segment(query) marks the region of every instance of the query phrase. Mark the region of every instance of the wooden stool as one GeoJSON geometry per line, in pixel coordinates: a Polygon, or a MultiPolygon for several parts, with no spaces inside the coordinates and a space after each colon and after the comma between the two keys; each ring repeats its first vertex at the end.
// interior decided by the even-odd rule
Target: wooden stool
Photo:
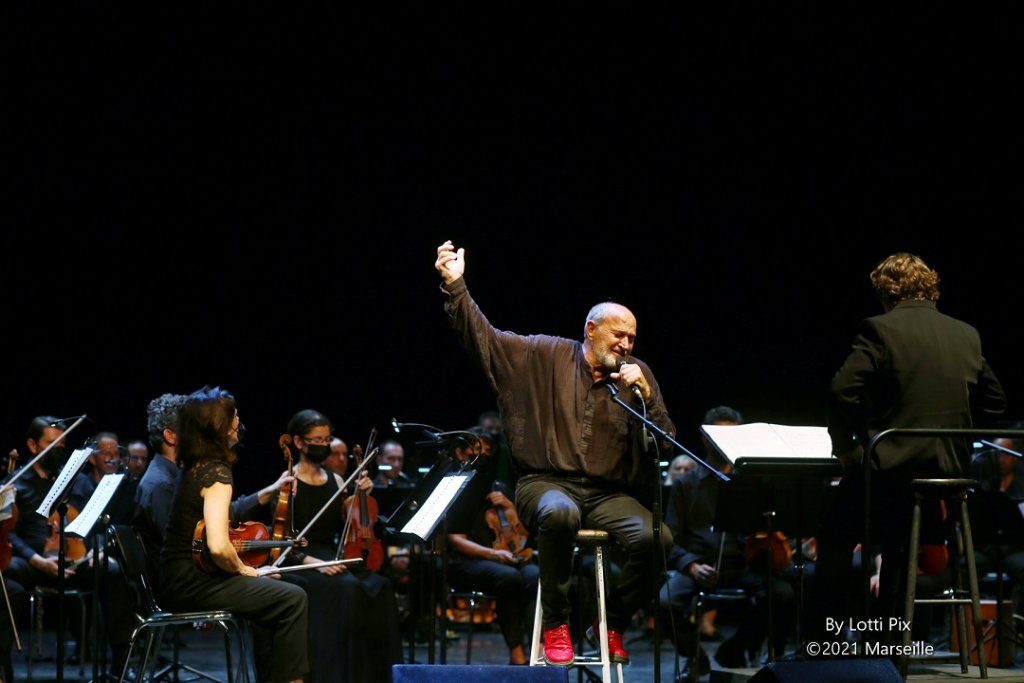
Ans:
{"type": "MultiPolygon", "coordinates": [[[[907,586],[904,618],[907,624],[912,622],[915,604],[944,604],[953,606],[957,614],[959,627],[955,635],[959,645],[961,672],[967,674],[969,662],[969,647],[966,628],[966,606],[971,605],[973,624],[977,643],[983,643],[983,624],[973,543],[967,504],[967,490],[978,485],[976,481],[968,479],[913,479],[911,485],[915,497],[908,554],[907,586]],[[917,575],[917,557],[920,544],[921,504],[925,498],[955,501],[959,504],[951,505],[948,513],[957,515],[960,522],[962,543],[958,540],[953,545],[950,561],[955,580],[954,593],[948,598],[916,599],[915,586],[917,575]],[[963,583],[959,564],[961,559],[965,560],[968,574],[968,597],[964,598],[963,583]]],[[[978,655],[980,678],[987,678],[987,664],[983,652],[978,655]]],[[[903,635],[904,651],[910,652],[912,637],[910,629],[905,629],[903,635]]],[[[910,655],[900,657],[900,669],[906,679],[910,655]]]]}
{"type": "MultiPolygon", "coordinates": [[[[595,576],[598,603],[597,614],[600,651],[595,655],[574,655],[574,665],[602,665],[602,683],[612,683],[611,670],[612,663],[609,652],[606,607],[606,581],[604,567],[604,549],[609,541],[609,532],[598,530],[582,529],[577,532],[575,552],[579,552],[581,546],[588,545],[593,547],[595,566],[595,576]]],[[[538,578],[537,601],[534,619],[533,638],[530,657],[530,666],[547,666],[542,651],[542,619],[541,582],[538,578]]],[[[618,682],[623,683],[622,663],[616,663],[618,682]]]]}

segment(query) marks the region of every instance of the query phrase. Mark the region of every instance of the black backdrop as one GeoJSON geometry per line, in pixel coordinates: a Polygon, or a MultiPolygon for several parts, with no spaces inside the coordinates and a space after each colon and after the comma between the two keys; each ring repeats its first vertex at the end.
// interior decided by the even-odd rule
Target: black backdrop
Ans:
{"type": "Polygon", "coordinates": [[[823,425],[823,395],[861,317],[879,312],[866,278],[876,261],[895,250],[919,252],[942,276],[941,310],[976,324],[1011,398],[1011,416],[1021,417],[1019,222],[1021,203],[1021,9],[1010,2],[979,6],[819,7],[817,3],[715,7],[659,12],[589,5],[562,9],[496,6],[467,15],[428,7],[355,8],[246,4],[237,10],[91,4],[51,9],[29,2],[12,7],[6,160],[12,179],[2,240],[6,279],[2,430],[7,449],[21,444],[25,425],[34,414],[90,415],[85,431],[113,428],[125,439],[143,434],[146,402],[158,395],[217,383],[235,392],[248,430],[243,485],[262,483],[281,468],[276,439],[293,411],[312,406],[327,412],[350,445],[395,418],[453,429],[470,425],[494,400],[445,323],[433,265],[435,246],[448,237],[466,248],[470,289],[497,327],[578,337],[589,305],[609,296],[633,308],[640,322],[636,354],[654,367],[685,446],[696,447],[699,418],[712,404],[733,404],[750,420],[823,425]]]}

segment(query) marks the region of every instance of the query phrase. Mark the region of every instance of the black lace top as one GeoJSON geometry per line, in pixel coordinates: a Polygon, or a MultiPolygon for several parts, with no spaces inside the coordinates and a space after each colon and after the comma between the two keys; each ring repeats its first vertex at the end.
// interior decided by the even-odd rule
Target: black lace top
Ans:
{"type": "Polygon", "coordinates": [[[166,563],[184,559],[191,562],[192,541],[196,525],[203,517],[204,501],[199,491],[217,482],[232,485],[233,481],[230,467],[221,460],[205,460],[184,472],[180,478],[174,499],[161,560],[166,563]]]}

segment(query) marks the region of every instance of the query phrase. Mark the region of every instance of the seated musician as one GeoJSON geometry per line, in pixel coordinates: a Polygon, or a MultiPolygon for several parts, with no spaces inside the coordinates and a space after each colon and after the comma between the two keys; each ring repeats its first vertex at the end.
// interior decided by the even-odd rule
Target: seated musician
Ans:
{"type": "MultiPolygon", "coordinates": [[[[19,512],[16,524],[9,535],[13,556],[3,577],[29,591],[38,586],[57,588],[59,572],[64,571],[65,587],[92,591],[95,585],[94,566],[87,553],[87,543],[69,534],[66,539],[65,562],[63,570],[59,567],[59,521],[56,509],[49,520],[36,512],[65,462],[65,445],[61,443],[51,449],[15,482],[16,502],[19,512]],[[83,560],[74,568],[67,563],[75,560],[83,560]]],[[[100,597],[106,627],[107,639],[112,651],[112,672],[119,676],[124,666],[133,625],[131,594],[120,570],[113,562],[95,565],[107,568],[100,578],[104,590],[100,597]]],[[[38,416],[31,421],[26,434],[27,462],[61,438],[65,430],[63,422],[51,416],[38,416]]],[[[80,512],[86,502],[71,491],[68,497],[68,519],[80,512]]],[[[73,610],[72,617],[78,619],[78,610],[73,610]]]]}
{"type": "MultiPolygon", "coordinates": [[[[1017,454],[1024,452],[1024,440],[1017,438],[996,438],[991,442],[1000,448],[988,448],[976,454],[971,461],[971,477],[979,481],[989,500],[992,516],[975,521],[976,513],[971,511],[977,569],[980,574],[1000,570],[1009,576],[1015,614],[1024,615],[1024,536],[1019,532],[1023,525],[1021,517],[1024,506],[1024,461],[1017,454]]],[[[1024,429],[1024,424],[1016,423],[1009,428],[1024,429]]]]}
{"type": "MultiPolygon", "coordinates": [[[[295,491],[288,508],[295,533],[307,529],[303,537],[308,545],[291,549],[283,564],[315,563],[343,557],[361,557],[364,561],[351,565],[338,565],[285,574],[282,579],[302,587],[309,596],[309,640],[311,672],[307,683],[345,682],[360,683],[388,682],[391,678],[391,667],[401,662],[398,612],[391,582],[379,572],[384,558],[383,547],[373,527],[375,520],[369,519],[366,527],[362,526],[361,496],[338,494],[343,478],[321,465],[330,454],[333,426],[329,419],[320,412],[308,409],[297,412],[288,423],[286,433],[295,462],[295,491]],[[346,538],[345,519],[351,520],[346,538]]],[[[374,489],[364,470],[355,487],[366,495],[374,489]]],[[[368,495],[365,508],[371,512],[375,503],[368,495]]]]}
{"type": "Polygon", "coordinates": [[[448,579],[452,588],[463,591],[477,591],[496,597],[496,617],[509,652],[509,664],[527,664],[539,571],[526,530],[518,520],[511,490],[495,480],[497,461],[491,458],[491,439],[482,433],[477,442],[454,449],[457,460],[464,462],[475,459],[476,473],[460,496],[448,524],[449,534],[448,579]]]}
{"type": "Polygon", "coordinates": [[[190,395],[181,407],[178,415],[177,454],[183,467],[173,504],[162,553],[159,601],[162,607],[177,611],[202,611],[224,609],[247,619],[267,634],[273,651],[266,677],[275,682],[300,681],[308,671],[307,648],[307,597],[301,588],[283,581],[259,576],[257,569],[244,561],[233,545],[229,519],[233,488],[232,467],[238,458],[233,451],[241,438],[242,426],[233,395],[217,387],[206,387],[190,395]],[[208,572],[196,565],[192,549],[199,522],[205,527],[205,543],[215,570],[208,572]]]}
{"type": "MultiPolygon", "coordinates": [[[[746,561],[746,539],[743,534],[712,531],[720,481],[704,467],[699,466],[675,479],[666,509],[666,525],[670,528],[674,542],[668,558],[669,579],[661,588],[662,624],[675,624],[674,640],[681,655],[690,657],[694,650],[695,630],[687,617],[697,591],[723,587],[741,587],[750,595],[756,597],[754,610],[741,621],[735,635],[721,644],[716,653],[716,661],[725,668],[746,667],[748,653],[756,653],[764,642],[767,631],[767,571],[746,561]]],[[[792,586],[777,574],[772,576],[776,644],[782,643],[785,607],[795,595],[792,586]]],[[[742,423],[741,415],[732,408],[721,406],[708,411],[702,424],[735,425],[742,423]]],[[[707,463],[727,473],[732,466],[705,441],[707,463]]],[[[701,676],[710,671],[710,662],[701,648],[698,662],[688,662],[688,668],[697,666],[701,676]]]]}

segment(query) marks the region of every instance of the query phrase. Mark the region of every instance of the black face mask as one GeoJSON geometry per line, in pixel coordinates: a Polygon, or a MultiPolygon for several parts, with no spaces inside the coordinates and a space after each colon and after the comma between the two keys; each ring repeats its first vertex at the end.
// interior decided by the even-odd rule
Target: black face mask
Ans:
{"type": "Polygon", "coordinates": [[[306,457],[315,464],[321,464],[331,453],[330,445],[321,445],[309,444],[305,452],[306,457]]]}
{"type": "Polygon", "coordinates": [[[38,462],[40,466],[50,477],[55,476],[63,466],[65,462],[65,448],[62,446],[55,446],[48,451],[38,462]]]}

